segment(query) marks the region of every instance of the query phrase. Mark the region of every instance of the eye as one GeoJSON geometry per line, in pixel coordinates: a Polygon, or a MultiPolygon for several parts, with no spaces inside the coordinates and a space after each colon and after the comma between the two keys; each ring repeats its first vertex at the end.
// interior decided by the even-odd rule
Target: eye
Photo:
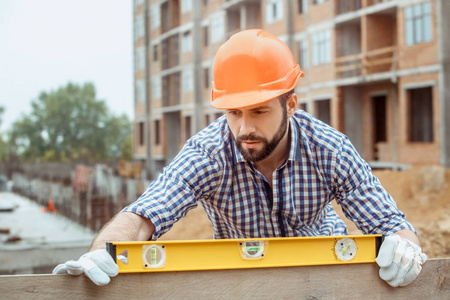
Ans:
{"type": "Polygon", "coordinates": [[[236,110],[231,110],[226,113],[232,116],[235,116],[239,114],[240,112],[236,110]]]}
{"type": "Polygon", "coordinates": [[[262,110],[261,110],[254,111],[254,114],[257,115],[261,115],[266,113],[268,111],[262,110]]]}

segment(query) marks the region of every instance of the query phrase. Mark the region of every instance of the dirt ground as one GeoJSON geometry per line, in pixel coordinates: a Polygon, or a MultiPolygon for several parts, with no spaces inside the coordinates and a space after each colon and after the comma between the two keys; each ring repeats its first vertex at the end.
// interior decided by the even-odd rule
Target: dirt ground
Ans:
{"type": "MultiPolygon", "coordinates": [[[[450,171],[438,166],[424,166],[420,167],[414,167],[406,171],[378,170],[373,172],[396,201],[399,208],[406,214],[407,218],[417,230],[420,238],[423,250],[430,258],[450,257],[450,171]]],[[[187,216],[178,222],[161,240],[175,240],[208,239],[213,238],[212,227],[202,208],[199,207],[189,212],[187,216]]],[[[349,234],[360,234],[359,230],[350,222],[343,217],[349,228],[349,234]]]]}

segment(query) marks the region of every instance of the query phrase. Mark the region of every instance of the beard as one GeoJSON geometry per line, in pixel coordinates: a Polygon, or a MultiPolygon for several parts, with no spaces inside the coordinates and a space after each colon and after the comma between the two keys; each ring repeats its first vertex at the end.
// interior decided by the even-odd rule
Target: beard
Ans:
{"type": "Polygon", "coordinates": [[[264,137],[258,136],[252,134],[248,135],[240,135],[235,139],[237,147],[239,151],[245,160],[252,162],[258,162],[263,160],[272,154],[286,133],[287,131],[287,125],[288,119],[287,114],[287,110],[288,109],[284,108],[283,113],[283,117],[280,125],[277,131],[274,136],[270,141],[264,137]],[[245,149],[242,145],[242,141],[256,141],[261,142],[263,147],[261,150],[251,149],[245,149]]]}

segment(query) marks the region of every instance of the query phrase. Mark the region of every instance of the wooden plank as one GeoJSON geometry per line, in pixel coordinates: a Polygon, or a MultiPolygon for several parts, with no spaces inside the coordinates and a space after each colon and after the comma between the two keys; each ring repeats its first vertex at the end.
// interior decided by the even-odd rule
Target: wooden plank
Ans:
{"type": "Polygon", "coordinates": [[[301,267],[229,270],[155,273],[142,273],[120,274],[108,286],[98,287],[84,276],[73,277],[69,275],[28,275],[0,276],[0,294],[3,299],[125,299],[276,299],[284,298],[313,299],[450,299],[450,258],[443,259],[430,259],[425,265],[419,277],[407,287],[393,288],[379,278],[377,264],[359,264],[301,267]]]}
{"type": "Polygon", "coordinates": [[[387,47],[374,50],[370,51],[369,50],[366,54],[366,57],[370,58],[371,57],[380,55],[388,53],[394,52],[396,48],[395,46],[389,46],[391,47],[387,47]]]}
{"type": "Polygon", "coordinates": [[[359,63],[357,64],[351,65],[338,67],[336,68],[336,72],[340,73],[342,72],[354,70],[358,70],[361,69],[362,65],[359,63]]]}
{"type": "Polygon", "coordinates": [[[393,62],[393,57],[389,57],[389,58],[380,59],[369,61],[366,64],[367,67],[372,67],[381,65],[392,64],[393,62]]]}
{"type": "Polygon", "coordinates": [[[345,62],[359,60],[363,58],[365,56],[361,53],[357,54],[348,56],[340,57],[335,60],[336,64],[343,63],[345,62]]]}

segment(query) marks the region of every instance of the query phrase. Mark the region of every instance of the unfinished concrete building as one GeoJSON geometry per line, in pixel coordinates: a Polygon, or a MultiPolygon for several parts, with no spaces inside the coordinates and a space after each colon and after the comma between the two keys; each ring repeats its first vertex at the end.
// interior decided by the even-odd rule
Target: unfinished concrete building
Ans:
{"type": "Polygon", "coordinates": [[[447,38],[450,27],[447,15],[450,11],[450,1],[438,0],[247,0],[134,0],[135,113],[134,158],[145,162],[148,170],[153,174],[170,162],[183,145],[184,141],[224,113],[209,106],[214,56],[219,46],[235,32],[246,29],[261,28],[277,36],[289,46],[306,76],[300,80],[295,90],[299,98],[299,107],[348,135],[362,156],[373,165],[440,164],[450,168],[450,92],[446,89],[450,84],[450,43],[447,38]]]}

